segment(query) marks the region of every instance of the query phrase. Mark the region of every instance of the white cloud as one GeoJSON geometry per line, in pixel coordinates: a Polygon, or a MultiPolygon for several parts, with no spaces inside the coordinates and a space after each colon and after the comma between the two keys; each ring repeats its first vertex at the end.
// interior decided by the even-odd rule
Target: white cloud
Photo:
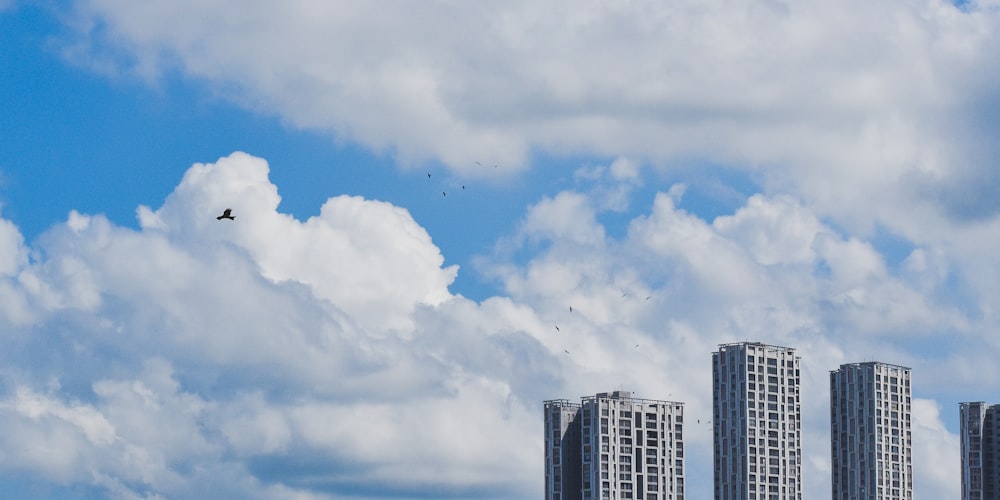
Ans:
{"type": "Polygon", "coordinates": [[[9,221],[0,219],[0,277],[6,277],[14,275],[27,262],[27,253],[24,247],[24,241],[23,237],[15,225],[9,221]]]}
{"type": "Polygon", "coordinates": [[[598,244],[604,239],[604,229],[596,222],[596,214],[589,204],[585,196],[577,193],[561,192],[553,199],[546,198],[530,208],[521,229],[522,233],[529,238],[587,245],[598,244]]]}
{"type": "Polygon", "coordinates": [[[213,164],[199,164],[189,170],[180,186],[158,211],[140,210],[140,220],[148,227],[189,237],[227,240],[251,254],[265,276],[277,282],[289,281],[305,285],[317,296],[336,304],[364,326],[381,330],[392,329],[408,332],[412,327],[407,318],[416,304],[436,305],[450,297],[447,287],[457,274],[457,267],[441,268],[444,259],[426,231],[415,223],[406,210],[381,202],[346,196],[332,198],[325,203],[319,215],[302,223],[276,211],[280,200],[276,187],[267,181],[268,168],[265,161],[238,152],[213,164]],[[233,208],[238,224],[214,219],[225,208],[233,208]],[[282,241],[282,246],[272,245],[273,241],[282,241]]]}
{"type": "Polygon", "coordinates": [[[538,489],[536,445],[529,437],[536,426],[534,406],[547,391],[534,386],[537,373],[557,385],[559,377],[543,359],[551,356],[530,333],[539,324],[531,308],[497,299],[481,306],[447,292],[457,269],[444,267],[441,253],[405,210],[384,203],[349,197],[330,198],[319,215],[304,222],[278,212],[277,188],[268,180],[266,162],[241,153],[212,164],[195,164],[160,209],[139,210],[142,227],[136,231],[115,226],[104,217],[76,213],[37,240],[36,260],[22,262],[3,283],[27,311],[0,309],[6,323],[3,380],[17,391],[3,398],[12,435],[0,435],[9,449],[34,451],[7,455],[0,470],[22,470],[55,482],[93,484],[123,497],[148,495],[183,496],[202,489],[209,476],[222,497],[262,490],[267,497],[329,492],[348,494],[354,488],[414,495],[433,490],[461,496],[519,496],[538,489]],[[288,463],[289,457],[308,457],[334,478],[271,472],[273,463],[288,463]],[[236,221],[218,221],[214,218],[225,206],[235,209],[236,221]],[[521,367],[523,353],[538,359],[531,369],[521,367]],[[345,419],[341,429],[328,420],[323,415],[345,419]],[[481,422],[488,422],[492,433],[480,434],[481,422]],[[506,450],[484,455],[481,449],[506,450]]]}
{"type": "Polygon", "coordinates": [[[485,5],[457,3],[368,5],[300,0],[292,4],[231,7],[228,1],[172,2],[151,7],[120,0],[78,1],[74,26],[80,34],[66,50],[97,65],[116,64],[149,77],[176,70],[251,108],[278,114],[297,126],[327,131],[379,151],[392,151],[405,163],[438,159],[471,175],[476,160],[523,168],[530,153],[620,155],[670,168],[679,163],[710,162],[757,173],[772,192],[791,192],[850,227],[866,229],[879,222],[915,239],[946,230],[950,219],[997,215],[1000,206],[991,200],[990,160],[996,153],[982,110],[995,106],[997,95],[991,83],[1000,70],[994,57],[999,13],[987,4],[971,3],[960,8],[944,0],[891,2],[766,2],[737,8],[725,2],[508,2],[485,5]]]}
{"type": "MultiPolygon", "coordinates": [[[[67,41],[67,55],[97,67],[131,71],[151,81],[174,70],[250,108],[397,156],[405,164],[437,159],[468,175],[524,169],[534,154],[616,158],[608,165],[589,165],[574,174],[589,189],[547,195],[532,206],[502,252],[479,259],[481,271],[502,283],[505,295],[474,303],[447,290],[458,273],[404,208],[346,195],[330,199],[306,222],[283,213],[265,161],[240,153],[192,168],[160,208],[138,207],[139,231],[117,227],[104,217],[75,212],[29,247],[13,224],[0,218],[0,322],[3,339],[0,447],[0,468],[64,482],[96,484],[119,496],[302,496],[358,490],[385,494],[525,497],[540,491],[539,401],[551,397],[576,397],[621,385],[646,397],[682,400],[694,416],[711,412],[708,353],[721,341],[760,340],[799,348],[803,358],[807,498],[829,494],[826,372],[841,363],[876,357],[915,368],[914,426],[919,496],[953,497],[954,470],[930,465],[955,445],[944,424],[952,391],[990,395],[1000,387],[993,360],[1000,354],[1000,270],[995,257],[999,221],[994,165],[998,11],[985,1],[957,7],[946,1],[859,2],[627,2],[379,3],[299,1],[234,5],[220,1],[140,3],[118,0],[79,0],[68,18],[81,37],[67,41]],[[681,209],[683,184],[660,194],[620,239],[607,235],[598,215],[627,209],[644,172],[705,165],[745,171],[763,189],[732,213],[707,221],[681,209]],[[913,245],[899,265],[871,237],[881,229],[913,245]],[[475,173],[475,161],[512,167],[475,173]],[[237,221],[214,220],[228,206],[237,221]]],[[[691,496],[710,496],[710,431],[693,427],[688,475],[691,496]]]]}
{"type": "MultiPolygon", "coordinates": [[[[554,244],[522,266],[500,265],[494,267],[514,300],[535,304],[539,315],[547,319],[540,327],[550,351],[570,350],[563,366],[573,393],[588,394],[618,383],[650,397],[669,397],[684,400],[691,415],[709,415],[711,410],[710,367],[707,354],[719,343],[746,340],[758,340],[797,348],[803,359],[803,396],[806,497],[821,496],[829,491],[828,371],[842,363],[874,359],[913,366],[917,377],[916,395],[946,391],[947,383],[927,379],[925,374],[948,374],[969,382],[976,376],[953,366],[961,359],[976,359],[965,346],[949,342],[954,335],[967,336],[981,347],[993,327],[979,322],[936,291],[943,257],[930,249],[917,249],[898,272],[886,265],[884,258],[870,243],[827,226],[808,208],[788,196],[754,195],[731,216],[723,216],[710,223],[676,207],[679,190],[672,196],[658,194],[650,214],[634,219],[624,240],[605,240],[589,245],[554,244]],[[545,322],[561,326],[558,334],[545,322]]],[[[698,429],[692,431],[689,477],[711,478],[711,454],[697,449],[712,443],[710,430],[698,429]]],[[[932,480],[921,481],[920,493],[944,497],[955,471],[948,468],[932,480]]],[[[921,414],[923,438],[937,442],[950,436],[936,413],[932,424],[921,414]]],[[[688,486],[708,496],[710,483],[688,486]]],[[[994,382],[976,380],[980,391],[994,382]]]]}
{"type": "Polygon", "coordinates": [[[23,293],[16,284],[14,278],[18,273],[28,262],[28,252],[24,245],[24,239],[17,227],[12,222],[0,218],[0,320],[5,319],[15,324],[21,324],[30,321],[30,314],[23,293]]]}
{"type": "MultiPolygon", "coordinates": [[[[950,498],[958,495],[961,490],[959,457],[960,453],[958,436],[948,431],[942,422],[941,407],[936,401],[914,398],[912,402],[913,464],[914,491],[927,498],[950,498]]],[[[949,410],[958,413],[957,404],[949,410]]]]}
{"type": "MultiPolygon", "coordinates": [[[[0,454],[0,474],[28,474],[63,484],[88,484],[122,497],[210,494],[217,496],[400,495],[516,498],[537,495],[542,483],[539,403],[546,398],[575,397],[621,387],[645,397],[683,401],[690,419],[688,469],[690,496],[711,495],[711,352],[722,342],[756,340],[797,347],[802,357],[806,495],[821,496],[829,491],[827,372],[840,364],[872,357],[915,368],[914,433],[922,448],[952,439],[936,406],[952,381],[982,392],[996,387],[995,379],[977,380],[961,360],[990,360],[1000,348],[989,336],[997,321],[944,292],[965,274],[952,246],[917,246],[899,266],[889,265],[875,245],[829,226],[808,206],[790,195],[755,195],[732,213],[708,222],[679,208],[683,187],[659,194],[622,237],[608,237],[596,214],[606,209],[600,196],[566,190],[530,206],[505,251],[481,258],[482,269],[500,281],[504,294],[476,303],[447,291],[457,269],[447,268],[428,234],[400,207],[360,198],[331,197],[318,215],[304,222],[278,212],[279,197],[264,161],[238,152],[213,164],[195,164],[160,208],[139,209],[140,230],[117,227],[102,216],[75,213],[31,244],[32,259],[23,258],[1,282],[20,305],[0,309],[5,345],[0,373],[0,440],[10,452],[0,454]],[[214,220],[225,207],[233,207],[236,221],[214,220]]],[[[953,470],[921,478],[921,491],[941,494],[955,481],[953,470]]],[[[975,304],[995,304],[997,296],[986,286],[969,289],[975,304]]]]}
{"type": "Polygon", "coordinates": [[[815,216],[796,204],[794,200],[788,197],[769,199],[759,194],[748,198],[747,205],[739,210],[732,216],[723,216],[716,219],[713,224],[719,232],[739,242],[751,251],[756,261],[763,265],[781,265],[812,264],[816,258],[818,240],[829,232],[815,216]]]}

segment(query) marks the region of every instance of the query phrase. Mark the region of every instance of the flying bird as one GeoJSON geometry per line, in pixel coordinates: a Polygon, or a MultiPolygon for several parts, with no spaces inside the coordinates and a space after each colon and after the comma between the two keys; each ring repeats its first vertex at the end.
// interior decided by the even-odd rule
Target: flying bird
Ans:
{"type": "Polygon", "coordinates": [[[429,178],[431,177],[431,173],[427,173],[427,177],[429,178]]]}
{"type": "Polygon", "coordinates": [[[560,331],[560,328],[556,325],[555,324],[555,329],[558,331],[560,331]]]}
{"type": "Polygon", "coordinates": [[[573,307],[571,306],[569,306],[569,311],[572,312],[573,312],[573,307]]]}
{"type": "Polygon", "coordinates": [[[232,209],[228,208],[224,210],[223,214],[217,217],[217,220],[227,219],[231,220],[235,220],[235,216],[231,215],[232,209]]]}

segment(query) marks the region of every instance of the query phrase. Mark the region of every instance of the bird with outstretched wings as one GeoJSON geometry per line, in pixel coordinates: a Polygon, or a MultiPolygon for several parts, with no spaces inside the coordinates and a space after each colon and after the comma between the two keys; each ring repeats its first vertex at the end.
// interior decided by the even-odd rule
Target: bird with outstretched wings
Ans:
{"type": "Polygon", "coordinates": [[[228,208],[226,208],[222,214],[223,215],[217,216],[217,220],[227,219],[231,220],[235,220],[235,216],[232,215],[232,209],[228,208]]]}

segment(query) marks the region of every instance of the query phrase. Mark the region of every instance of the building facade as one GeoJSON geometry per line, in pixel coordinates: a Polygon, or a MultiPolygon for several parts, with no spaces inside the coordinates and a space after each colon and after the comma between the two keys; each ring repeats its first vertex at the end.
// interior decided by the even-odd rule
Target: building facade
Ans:
{"type": "Polygon", "coordinates": [[[831,449],[832,467],[832,499],[839,500],[913,500],[911,412],[911,368],[877,362],[844,364],[830,373],[831,449]]]}
{"type": "Polygon", "coordinates": [[[960,436],[962,500],[986,500],[1000,498],[1000,404],[989,405],[983,402],[960,403],[960,436]]]}
{"type": "Polygon", "coordinates": [[[580,405],[564,399],[544,401],[545,437],[545,499],[550,500],[572,500],[580,498],[581,484],[580,447],[581,430],[580,405]]]}
{"type": "Polygon", "coordinates": [[[712,355],[713,368],[714,488],[716,500],[802,500],[801,447],[800,360],[794,349],[757,343],[744,342],[722,345],[712,355]]]}
{"type": "Polygon", "coordinates": [[[683,403],[636,398],[626,391],[615,391],[582,398],[579,406],[564,400],[545,401],[546,429],[546,498],[552,500],[582,499],[591,500],[611,499],[684,500],[684,474],[683,403]],[[567,448],[570,442],[565,435],[576,432],[578,449],[571,453],[567,448]],[[563,423],[575,405],[577,409],[572,423],[563,423]],[[560,431],[563,436],[556,452],[556,436],[560,431]],[[560,470],[557,488],[556,463],[560,470]],[[561,420],[558,426],[555,420],[557,412],[561,420]]]}

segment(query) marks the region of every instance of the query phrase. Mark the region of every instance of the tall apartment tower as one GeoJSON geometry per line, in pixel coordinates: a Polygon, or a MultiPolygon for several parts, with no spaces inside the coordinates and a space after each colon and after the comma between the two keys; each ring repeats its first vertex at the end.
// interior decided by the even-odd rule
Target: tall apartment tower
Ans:
{"type": "Polygon", "coordinates": [[[683,403],[635,398],[628,391],[615,391],[582,398],[579,406],[564,400],[545,400],[546,500],[584,499],[588,500],[619,499],[684,500],[683,403]]]}
{"type": "Polygon", "coordinates": [[[802,500],[801,453],[800,360],[794,349],[757,343],[744,342],[720,345],[717,352],[712,353],[714,404],[714,452],[715,500],[802,500]]]}
{"type": "Polygon", "coordinates": [[[544,401],[545,433],[545,499],[550,500],[571,500],[578,499],[582,490],[581,477],[581,430],[580,405],[564,399],[544,401]]]}
{"type": "Polygon", "coordinates": [[[877,362],[844,364],[830,373],[831,449],[832,465],[832,500],[913,500],[913,488],[911,433],[911,368],[877,362]]]}
{"type": "Polygon", "coordinates": [[[1000,404],[989,405],[983,402],[960,403],[960,422],[962,486],[962,500],[986,500],[1000,498],[1000,404]]]}

